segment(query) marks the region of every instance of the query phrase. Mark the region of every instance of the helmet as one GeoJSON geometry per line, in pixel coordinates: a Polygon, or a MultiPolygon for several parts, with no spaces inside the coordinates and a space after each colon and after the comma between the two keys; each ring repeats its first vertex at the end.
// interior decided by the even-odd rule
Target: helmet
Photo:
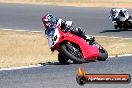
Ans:
{"type": "Polygon", "coordinates": [[[110,14],[111,12],[112,16],[114,16],[118,13],[116,9],[114,8],[112,8],[110,14]]]}
{"type": "Polygon", "coordinates": [[[120,9],[119,16],[124,17],[125,17],[125,15],[123,11],[121,10],[120,9]]]}
{"type": "Polygon", "coordinates": [[[44,25],[47,30],[51,25],[52,25],[54,17],[52,14],[47,14],[42,17],[42,21],[43,27],[44,25]]]}
{"type": "Polygon", "coordinates": [[[52,21],[54,17],[52,14],[47,14],[43,16],[42,21],[52,21]]]}

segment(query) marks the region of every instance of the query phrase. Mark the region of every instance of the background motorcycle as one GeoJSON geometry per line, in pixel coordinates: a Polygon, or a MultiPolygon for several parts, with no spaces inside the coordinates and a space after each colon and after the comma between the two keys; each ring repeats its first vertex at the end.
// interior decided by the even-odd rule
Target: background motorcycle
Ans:
{"type": "Polygon", "coordinates": [[[48,37],[49,45],[52,51],[58,50],[57,51],[59,52],[58,57],[59,62],[63,64],[64,64],[65,62],[66,64],[69,59],[76,63],[80,63],[80,64],[85,62],[89,60],[95,60],[104,61],[108,58],[108,54],[106,50],[100,45],[96,42],[94,38],[89,40],[89,41],[84,40],[83,38],[70,32],[62,32],[59,26],[57,26],[54,30],[53,28],[49,30],[50,31],[46,33],[48,33],[48,37]]]}
{"type": "Polygon", "coordinates": [[[117,29],[119,28],[121,30],[127,30],[132,28],[132,24],[131,15],[130,17],[128,16],[119,16],[115,19],[116,20],[111,22],[115,24],[114,26],[116,30],[117,29]]]}

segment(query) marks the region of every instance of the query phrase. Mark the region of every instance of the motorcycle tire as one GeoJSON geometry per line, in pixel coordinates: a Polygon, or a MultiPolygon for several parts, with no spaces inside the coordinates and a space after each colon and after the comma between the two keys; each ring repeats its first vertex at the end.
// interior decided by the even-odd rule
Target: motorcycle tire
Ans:
{"type": "Polygon", "coordinates": [[[118,27],[118,25],[114,25],[114,28],[117,29],[118,27]]]}
{"type": "Polygon", "coordinates": [[[107,51],[103,50],[104,49],[99,49],[99,57],[96,59],[99,61],[106,61],[107,57],[108,59],[108,55],[107,51]]]}
{"type": "Polygon", "coordinates": [[[96,42],[93,43],[98,46],[99,51],[99,55],[97,59],[99,61],[106,61],[106,60],[108,57],[108,53],[101,45],[96,42]]]}
{"type": "Polygon", "coordinates": [[[75,49],[76,48],[71,45],[73,44],[64,44],[60,46],[61,50],[61,54],[62,53],[71,60],[76,63],[81,64],[85,62],[85,61],[81,52],[72,51],[75,49]],[[75,56],[77,55],[75,53],[80,54],[82,55],[79,57],[75,56]],[[74,49],[72,50],[73,47],[74,49]],[[74,54],[75,54],[76,55],[72,55],[74,54]],[[70,50],[71,49],[71,52],[70,50]]]}
{"type": "Polygon", "coordinates": [[[60,53],[58,55],[58,61],[62,64],[66,64],[68,61],[69,60],[64,54],[60,53]]]}

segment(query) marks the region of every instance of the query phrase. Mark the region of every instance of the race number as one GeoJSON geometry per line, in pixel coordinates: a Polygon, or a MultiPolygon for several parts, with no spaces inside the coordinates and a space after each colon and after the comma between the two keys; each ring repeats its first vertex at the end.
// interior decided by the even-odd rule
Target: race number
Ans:
{"type": "Polygon", "coordinates": [[[60,35],[57,27],[55,30],[50,32],[48,38],[49,42],[48,40],[49,43],[49,46],[52,47],[58,42],[60,35]]]}

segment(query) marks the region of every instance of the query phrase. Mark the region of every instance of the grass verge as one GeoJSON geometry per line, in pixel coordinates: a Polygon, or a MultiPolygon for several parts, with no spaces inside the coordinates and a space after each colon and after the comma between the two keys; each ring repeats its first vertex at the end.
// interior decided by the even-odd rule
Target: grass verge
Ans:
{"type": "MultiPolygon", "coordinates": [[[[40,63],[53,62],[57,61],[57,52],[56,52],[52,54],[49,48],[47,39],[46,38],[43,34],[44,33],[40,33],[24,32],[10,31],[0,30],[0,68],[7,67],[14,67],[18,66],[31,65],[40,63]]],[[[109,55],[129,54],[132,54],[132,48],[129,47],[132,47],[132,39],[113,38],[105,37],[97,37],[96,39],[109,53],[109,55]]]]}

